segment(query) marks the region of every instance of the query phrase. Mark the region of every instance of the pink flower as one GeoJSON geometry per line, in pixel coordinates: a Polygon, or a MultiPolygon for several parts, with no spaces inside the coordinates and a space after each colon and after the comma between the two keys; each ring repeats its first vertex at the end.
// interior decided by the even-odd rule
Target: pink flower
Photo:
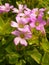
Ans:
{"type": "Polygon", "coordinates": [[[26,11],[28,10],[24,10],[24,13],[19,13],[17,16],[23,19],[24,20],[26,20],[24,21],[30,23],[31,21],[35,21],[36,19],[36,18],[35,14],[30,11],[32,10],[26,11]]]}
{"type": "Polygon", "coordinates": [[[0,7],[0,11],[1,13],[4,12],[9,12],[11,8],[12,9],[13,8],[12,4],[11,7],[9,3],[5,3],[5,5],[1,5],[0,7]]]}
{"type": "Polygon", "coordinates": [[[28,44],[26,40],[27,40],[32,37],[32,36],[31,32],[26,32],[28,31],[24,32],[21,32],[16,30],[11,33],[17,37],[14,39],[15,46],[16,44],[17,46],[20,42],[21,45],[27,46],[27,44],[28,44]]]}
{"type": "Polygon", "coordinates": [[[23,13],[25,11],[32,11],[28,8],[27,7],[26,5],[19,4],[18,7],[18,9],[16,8],[11,9],[14,10],[11,12],[16,13],[23,13]]]}
{"type": "Polygon", "coordinates": [[[5,6],[3,5],[1,6],[0,7],[0,13],[5,12],[5,6]]]}
{"type": "Polygon", "coordinates": [[[44,11],[47,9],[43,8],[39,9],[38,8],[34,8],[33,10],[32,8],[32,12],[36,17],[39,16],[43,17],[44,15],[44,11]]]}
{"type": "Polygon", "coordinates": [[[45,13],[46,8],[43,8],[39,9],[39,15],[37,16],[42,17],[44,16],[44,11],[45,13]]]}
{"type": "Polygon", "coordinates": [[[16,13],[20,13],[24,10],[24,6],[20,4],[18,5],[18,9],[16,8],[11,9],[14,10],[11,12],[16,13]]]}
{"type": "Polygon", "coordinates": [[[44,26],[46,25],[45,19],[44,21],[41,17],[38,17],[36,20],[36,21],[30,23],[31,28],[36,28],[36,30],[39,30],[45,32],[44,26]]]}
{"type": "Polygon", "coordinates": [[[28,11],[24,11],[24,13],[19,13],[17,16],[23,19],[27,22],[31,21],[30,20],[30,12],[28,11]]]}
{"type": "Polygon", "coordinates": [[[32,8],[32,15],[33,13],[36,17],[38,14],[38,8],[34,8],[33,10],[32,8]]]}
{"type": "Polygon", "coordinates": [[[30,31],[29,26],[27,23],[29,22],[24,19],[25,18],[16,17],[17,22],[11,21],[11,25],[12,27],[16,27],[18,30],[23,31],[27,31],[25,30],[30,31]]]}

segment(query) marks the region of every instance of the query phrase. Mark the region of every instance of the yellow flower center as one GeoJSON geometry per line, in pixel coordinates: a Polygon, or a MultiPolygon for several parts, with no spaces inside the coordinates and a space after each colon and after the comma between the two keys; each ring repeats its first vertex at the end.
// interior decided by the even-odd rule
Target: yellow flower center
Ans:
{"type": "Polygon", "coordinates": [[[20,37],[23,38],[24,38],[24,34],[20,34],[20,37]]]}
{"type": "Polygon", "coordinates": [[[24,16],[24,18],[28,18],[30,16],[24,16]]]}
{"type": "Polygon", "coordinates": [[[24,28],[24,25],[23,24],[19,24],[19,25],[20,28],[24,28]]]}
{"type": "Polygon", "coordinates": [[[38,20],[35,24],[37,27],[39,24],[38,20]]]}
{"type": "Polygon", "coordinates": [[[39,12],[37,11],[35,13],[38,17],[39,12]]]}

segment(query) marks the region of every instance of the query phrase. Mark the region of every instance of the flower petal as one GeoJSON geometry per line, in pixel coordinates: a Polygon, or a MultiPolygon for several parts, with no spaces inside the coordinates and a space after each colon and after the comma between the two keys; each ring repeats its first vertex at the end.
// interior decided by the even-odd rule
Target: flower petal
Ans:
{"type": "Polygon", "coordinates": [[[14,40],[15,45],[18,45],[20,41],[20,38],[18,37],[17,36],[14,40]]]}
{"type": "Polygon", "coordinates": [[[16,22],[12,21],[11,22],[11,26],[14,27],[18,27],[18,24],[16,22]]]}
{"type": "Polygon", "coordinates": [[[30,32],[31,33],[28,32],[27,34],[23,34],[25,35],[25,39],[33,38],[32,37],[32,33],[30,32]]]}
{"type": "Polygon", "coordinates": [[[24,32],[30,32],[30,30],[29,25],[25,25],[24,28],[24,32]]]}
{"type": "Polygon", "coordinates": [[[30,25],[30,27],[34,28],[35,26],[35,22],[31,22],[30,25]]]}
{"type": "Polygon", "coordinates": [[[20,32],[16,30],[10,33],[14,35],[16,36],[20,36],[20,32]]]}
{"type": "Polygon", "coordinates": [[[42,25],[41,27],[41,25],[37,26],[36,27],[37,30],[41,30],[42,25]]]}
{"type": "Polygon", "coordinates": [[[11,9],[14,11],[11,12],[15,13],[18,13],[20,11],[16,8],[11,9]]]}
{"type": "Polygon", "coordinates": [[[25,15],[24,13],[20,13],[16,16],[21,16],[21,17],[25,15]]]}
{"type": "Polygon", "coordinates": [[[16,16],[16,19],[17,23],[20,23],[21,19],[19,16],[16,16]]]}
{"type": "Polygon", "coordinates": [[[18,6],[19,8],[19,12],[22,12],[23,8],[23,5],[19,4],[18,6]]]}
{"type": "Polygon", "coordinates": [[[20,39],[20,43],[25,46],[27,46],[27,43],[25,39],[20,39]]]}

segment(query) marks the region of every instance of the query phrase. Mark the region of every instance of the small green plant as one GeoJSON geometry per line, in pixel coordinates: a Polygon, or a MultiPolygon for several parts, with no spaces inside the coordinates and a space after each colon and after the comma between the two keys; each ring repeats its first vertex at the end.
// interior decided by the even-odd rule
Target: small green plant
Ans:
{"type": "Polygon", "coordinates": [[[49,0],[0,0],[0,65],[49,65],[49,0]]]}

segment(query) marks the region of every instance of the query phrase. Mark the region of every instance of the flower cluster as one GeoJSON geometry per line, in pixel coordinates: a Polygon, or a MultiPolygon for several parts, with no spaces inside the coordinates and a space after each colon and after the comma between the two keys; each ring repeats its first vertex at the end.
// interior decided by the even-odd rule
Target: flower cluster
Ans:
{"type": "Polygon", "coordinates": [[[16,44],[17,46],[20,42],[21,45],[27,46],[28,45],[27,40],[31,39],[32,37],[33,39],[33,34],[32,29],[37,29],[35,30],[42,32],[40,33],[45,33],[44,25],[45,26],[46,25],[46,21],[43,19],[44,13],[44,11],[47,9],[41,8],[42,9],[35,8],[31,10],[32,9],[27,8],[27,6],[25,5],[20,5],[22,4],[18,5],[18,10],[17,8],[13,8],[12,11],[14,13],[16,13],[16,19],[15,17],[16,21],[11,21],[11,26],[16,28],[16,30],[11,33],[17,37],[14,39],[15,46],[16,44]]]}
{"type": "Polygon", "coordinates": [[[5,5],[0,5],[0,13],[7,12],[9,12],[12,8],[13,10],[13,5],[8,4],[10,3],[5,3],[5,5]]]}

